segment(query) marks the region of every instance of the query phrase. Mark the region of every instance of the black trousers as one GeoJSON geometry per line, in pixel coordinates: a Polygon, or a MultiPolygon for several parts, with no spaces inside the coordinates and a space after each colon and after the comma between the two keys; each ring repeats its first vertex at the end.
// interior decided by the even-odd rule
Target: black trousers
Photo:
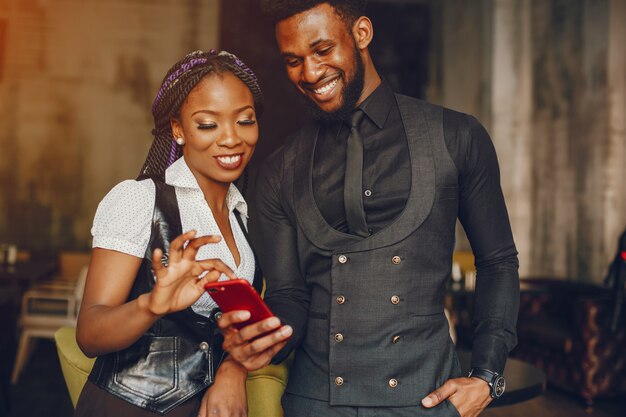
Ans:
{"type": "MultiPolygon", "coordinates": [[[[160,414],[152,412],[129,403],[124,400],[105,391],[89,381],[87,381],[80,395],[74,415],[74,417],[150,417],[163,416],[160,414]]],[[[197,417],[203,395],[199,394],[183,403],[164,415],[168,417],[197,417]]]]}
{"type": "Polygon", "coordinates": [[[419,405],[408,407],[362,407],[330,406],[328,402],[285,393],[282,398],[282,404],[284,413],[284,417],[460,417],[460,415],[454,406],[447,400],[438,406],[431,409],[427,409],[419,405]]]}

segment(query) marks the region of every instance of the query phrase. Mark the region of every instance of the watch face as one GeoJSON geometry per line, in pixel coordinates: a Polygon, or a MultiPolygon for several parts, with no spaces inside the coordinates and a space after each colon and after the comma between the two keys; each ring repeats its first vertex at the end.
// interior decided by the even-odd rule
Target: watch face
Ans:
{"type": "Polygon", "coordinates": [[[505,390],[506,384],[505,379],[502,375],[498,376],[494,382],[493,387],[493,393],[495,398],[497,398],[501,397],[505,390]]]}

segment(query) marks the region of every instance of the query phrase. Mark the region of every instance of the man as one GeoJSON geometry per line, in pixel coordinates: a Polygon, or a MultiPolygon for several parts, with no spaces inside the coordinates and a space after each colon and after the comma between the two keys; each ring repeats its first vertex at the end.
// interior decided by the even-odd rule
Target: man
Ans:
{"type": "Polygon", "coordinates": [[[502,373],[508,353],[516,342],[515,325],[519,300],[518,261],[499,181],[499,170],[493,145],[486,131],[474,118],[394,93],[378,74],[367,48],[373,37],[372,22],[363,15],[364,1],[267,1],[276,16],[275,36],[290,80],[312,104],[313,119],[267,161],[257,187],[257,219],[261,235],[262,264],[267,282],[266,302],[277,317],[235,331],[231,324],[247,320],[248,312],[226,313],[219,321],[225,335],[225,350],[250,370],[281,361],[296,350],[283,403],[285,416],[477,416],[503,389],[502,373]],[[451,266],[457,216],[461,221],[473,246],[478,274],[475,301],[472,377],[462,376],[444,314],[444,293],[451,266]]]}

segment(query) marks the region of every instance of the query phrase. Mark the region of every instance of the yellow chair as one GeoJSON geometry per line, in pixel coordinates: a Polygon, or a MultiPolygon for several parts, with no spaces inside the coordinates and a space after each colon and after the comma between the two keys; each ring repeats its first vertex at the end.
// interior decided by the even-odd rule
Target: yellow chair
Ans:
{"type": "Polygon", "coordinates": [[[291,364],[293,355],[284,362],[278,365],[269,365],[257,371],[250,372],[246,383],[248,396],[248,417],[282,417],[283,413],[281,403],[281,398],[285,389],[288,377],[288,369],[291,364]]]}
{"type": "Polygon", "coordinates": [[[67,326],[59,329],[54,335],[55,341],[63,375],[68,389],[73,406],[76,407],[79,396],[96,359],[94,358],[89,358],[83,354],[76,341],[76,328],[67,326]]]}
{"type": "MultiPolygon", "coordinates": [[[[262,369],[249,374],[247,384],[249,417],[283,417],[280,401],[287,381],[288,365],[284,363],[279,365],[270,365],[262,369]]],[[[54,336],[63,374],[72,402],[75,407],[82,388],[86,381],[95,360],[85,356],[76,343],[75,328],[71,327],[63,327],[56,332],[54,336]]]]}

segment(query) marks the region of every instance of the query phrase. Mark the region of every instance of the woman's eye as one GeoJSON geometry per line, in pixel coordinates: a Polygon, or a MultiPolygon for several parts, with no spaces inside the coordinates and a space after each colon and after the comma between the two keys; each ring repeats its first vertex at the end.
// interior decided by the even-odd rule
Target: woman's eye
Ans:
{"type": "Polygon", "coordinates": [[[198,129],[204,130],[213,129],[217,127],[217,125],[213,123],[208,123],[210,124],[198,124],[198,129]]]}
{"type": "Polygon", "coordinates": [[[237,122],[238,124],[243,125],[252,125],[256,124],[256,120],[248,119],[244,119],[246,120],[241,120],[237,122]]]}

